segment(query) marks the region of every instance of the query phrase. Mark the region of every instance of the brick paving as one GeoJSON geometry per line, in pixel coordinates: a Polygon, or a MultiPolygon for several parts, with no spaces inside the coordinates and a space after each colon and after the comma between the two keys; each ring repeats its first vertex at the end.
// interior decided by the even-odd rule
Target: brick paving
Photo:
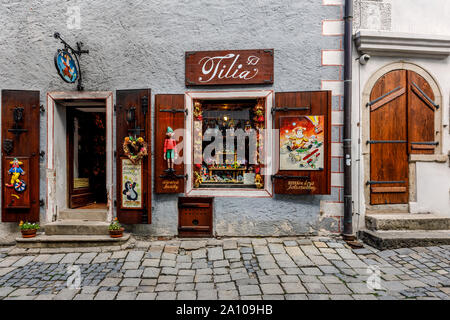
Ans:
{"type": "Polygon", "coordinates": [[[36,249],[0,248],[0,299],[73,300],[175,300],[210,300],[214,299],[235,300],[273,300],[277,299],[296,300],[318,299],[333,300],[344,300],[450,299],[450,246],[422,247],[380,251],[370,247],[351,249],[341,239],[333,237],[291,238],[250,238],[183,240],[176,239],[163,241],[133,241],[115,251],[111,248],[36,249]]]}

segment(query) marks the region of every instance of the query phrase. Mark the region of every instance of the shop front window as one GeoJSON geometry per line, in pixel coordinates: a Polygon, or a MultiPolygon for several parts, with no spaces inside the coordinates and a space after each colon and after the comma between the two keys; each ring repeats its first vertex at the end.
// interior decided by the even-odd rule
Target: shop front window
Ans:
{"type": "Polygon", "coordinates": [[[242,188],[261,189],[264,185],[264,179],[261,174],[262,158],[260,153],[262,148],[263,138],[261,133],[265,128],[265,104],[264,99],[247,99],[243,100],[194,100],[194,162],[195,166],[194,175],[194,188],[242,188]]]}

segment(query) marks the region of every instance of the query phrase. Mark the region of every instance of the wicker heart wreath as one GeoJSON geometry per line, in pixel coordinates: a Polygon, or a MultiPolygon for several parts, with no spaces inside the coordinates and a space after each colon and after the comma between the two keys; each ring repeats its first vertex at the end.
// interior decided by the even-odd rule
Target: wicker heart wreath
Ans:
{"type": "Polygon", "coordinates": [[[141,136],[136,138],[137,137],[128,136],[130,137],[125,137],[123,145],[123,149],[125,154],[131,161],[134,164],[138,163],[144,156],[147,156],[148,152],[147,147],[148,149],[148,145],[141,136]]]}

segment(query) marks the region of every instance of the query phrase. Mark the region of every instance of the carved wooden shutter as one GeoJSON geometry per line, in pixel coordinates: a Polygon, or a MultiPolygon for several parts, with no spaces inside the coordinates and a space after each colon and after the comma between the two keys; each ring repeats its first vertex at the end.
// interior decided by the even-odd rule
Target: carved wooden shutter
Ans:
{"type": "Polygon", "coordinates": [[[116,90],[116,166],[117,178],[116,182],[117,196],[116,200],[117,210],[117,215],[120,222],[127,224],[151,223],[151,197],[152,191],[151,180],[151,123],[150,116],[151,110],[150,106],[151,94],[151,89],[137,89],[133,90],[116,90]],[[139,183],[133,188],[133,183],[140,180],[138,170],[134,170],[123,150],[124,137],[133,136],[144,138],[148,145],[148,155],[141,160],[142,167],[141,182],[141,188],[139,188],[139,183]],[[135,121],[127,121],[127,111],[133,113],[133,108],[135,121]],[[129,174],[130,171],[135,174],[129,174]],[[130,181],[129,185],[126,181],[130,181]]]}
{"type": "Polygon", "coordinates": [[[386,74],[379,79],[371,91],[370,101],[366,108],[370,108],[370,140],[365,143],[370,144],[370,181],[366,182],[370,185],[370,204],[399,204],[408,202],[408,175],[407,128],[407,109],[406,70],[395,70],[386,74]]]}
{"type": "MultiPolygon", "coordinates": [[[[275,93],[275,106],[272,110],[274,124],[277,134],[275,134],[275,155],[277,172],[273,177],[275,194],[330,194],[330,169],[331,163],[330,150],[331,124],[331,91],[314,91],[312,92],[295,92],[275,93]],[[285,138],[298,127],[308,130],[317,130],[316,136],[323,135],[321,147],[316,147],[320,144],[313,144],[300,139],[295,139],[291,145],[285,138]],[[306,170],[315,166],[311,162],[319,161],[323,155],[323,162],[319,170],[306,170]],[[308,167],[300,167],[300,163],[306,163],[308,167]],[[283,140],[280,147],[280,135],[283,140]],[[305,116],[312,116],[308,120],[305,116]],[[290,160],[292,155],[292,162],[285,162],[290,160]],[[282,170],[287,168],[289,164],[289,170],[282,170]],[[282,161],[287,165],[281,165],[282,161]]],[[[319,168],[319,162],[315,168],[319,168]]]]}
{"type": "Polygon", "coordinates": [[[39,221],[39,216],[40,206],[39,199],[40,171],[39,163],[40,153],[39,146],[40,124],[40,108],[39,91],[11,90],[2,90],[2,169],[2,222],[11,222],[26,221],[35,222],[39,221]],[[11,170],[14,157],[19,161],[19,167],[11,170]],[[13,171],[17,171],[16,181],[12,181],[13,171]],[[23,170],[23,174],[19,173],[23,170]]]}
{"type": "Polygon", "coordinates": [[[408,89],[408,128],[409,152],[413,154],[433,154],[437,145],[437,141],[435,139],[435,112],[439,107],[434,101],[434,95],[430,86],[426,81],[426,80],[416,73],[411,71],[407,71],[407,77],[408,81],[407,85],[408,89]]]}
{"type": "Polygon", "coordinates": [[[184,129],[185,123],[185,117],[184,94],[157,94],[155,98],[156,122],[155,131],[155,193],[184,193],[185,187],[185,177],[184,168],[183,153],[181,149],[182,137],[178,137],[177,133],[181,133],[179,129],[184,129]],[[167,169],[167,163],[164,159],[163,150],[164,152],[164,141],[166,136],[166,132],[168,125],[172,128],[176,134],[174,138],[177,140],[178,162],[176,160],[174,167],[175,171],[172,175],[164,171],[167,169]]]}

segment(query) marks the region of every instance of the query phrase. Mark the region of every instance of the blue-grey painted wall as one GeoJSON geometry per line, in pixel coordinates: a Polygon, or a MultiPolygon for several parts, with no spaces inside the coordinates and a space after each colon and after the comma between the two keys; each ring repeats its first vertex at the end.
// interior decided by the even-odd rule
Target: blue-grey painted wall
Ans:
{"type": "MultiPolygon", "coordinates": [[[[88,1],[1,1],[0,14],[0,89],[38,89],[41,93],[41,103],[45,105],[46,91],[76,91],[76,86],[64,83],[56,73],[53,60],[54,52],[61,46],[52,34],[57,30],[69,44],[80,40],[91,53],[82,56],[81,61],[85,90],[99,90],[112,91],[130,88],[152,88],[152,107],[155,93],[183,93],[187,90],[184,84],[184,52],[192,50],[210,50],[275,48],[275,74],[274,85],[257,87],[279,91],[321,90],[321,80],[339,80],[339,66],[321,66],[321,49],[339,49],[341,36],[322,36],[322,20],[337,20],[341,18],[341,6],[324,6],[321,0],[285,0],[281,1],[259,0],[164,0],[126,1],[110,0],[88,1]],[[80,29],[68,29],[68,7],[79,6],[81,15],[80,29]]],[[[248,198],[216,198],[214,217],[215,233],[219,235],[266,235],[299,234],[318,231],[321,227],[337,232],[336,220],[319,219],[319,200],[338,200],[338,195],[334,191],[331,196],[277,196],[268,199],[248,198]]],[[[177,233],[177,208],[175,195],[153,195],[152,225],[135,225],[134,231],[157,235],[173,235],[177,233]]],[[[41,116],[41,149],[46,151],[46,115],[41,116]]],[[[45,198],[46,184],[45,162],[41,161],[41,198],[45,198]]],[[[333,98],[333,109],[337,109],[338,99],[333,98]]],[[[255,88],[233,86],[233,90],[255,88]]],[[[43,209],[40,216],[43,222],[44,213],[43,209]]],[[[155,121],[152,111],[153,126],[155,121]]]]}

